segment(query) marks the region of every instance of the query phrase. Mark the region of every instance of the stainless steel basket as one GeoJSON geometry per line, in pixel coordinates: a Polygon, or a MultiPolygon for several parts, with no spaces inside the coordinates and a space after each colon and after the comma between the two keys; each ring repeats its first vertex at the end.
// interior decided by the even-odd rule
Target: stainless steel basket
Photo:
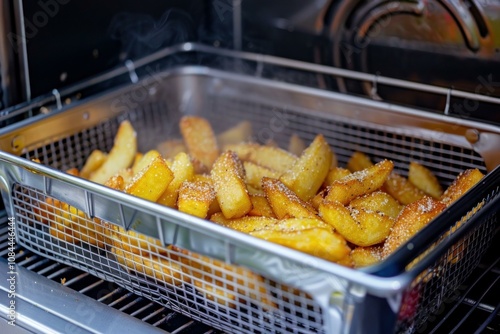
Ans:
{"type": "MultiPolygon", "coordinates": [[[[55,101],[54,110],[48,115],[40,115],[0,131],[0,175],[2,195],[9,215],[15,217],[17,242],[32,251],[91,273],[221,330],[242,333],[269,332],[303,333],[412,332],[434,311],[450,299],[485,251],[497,228],[500,182],[500,130],[495,126],[452,118],[383,102],[322,90],[316,78],[332,74],[359,80],[373,80],[398,87],[472,98],[465,93],[339,70],[271,57],[219,50],[199,45],[185,44],[123,67],[83,85],[79,85],[18,109],[13,113],[32,112],[35,107],[55,101]],[[251,121],[256,141],[265,142],[271,139],[284,146],[293,132],[308,142],[318,133],[325,135],[343,166],[354,151],[364,151],[376,161],[385,158],[393,160],[398,171],[405,175],[410,160],[418,161],[433,170],[444,186],[448,185],[463,169],[478,168],[488,176],[380,265],[360,270],[351,269],[234,231],[61,172],[72,167],[80,167],[93,149],[110,150],[119,122],[129,119],[137,130],[140,150],[145,151],[164,139],[179,137],[178,120],[185,114],[200,115],[210,120],[218,133],[242,120],[251,121]],[[130,250],[111,247],[118,227],[142,233],[153,238],[143,240],[143,246],[156,255],[137,258],[130,250]],[[95,83],[112,86],[105,91],[63,107],[60,99],[84,88],[90,91],[95,83]],[[264,78],[267,69],[301,71],[289,77],[314,83],[307,87],[280,77],[281,81],[264,78]],[[64,225],[65,221],[75,223],[81,230],[50,229],[55,224],[64,225]],[[71,206],[62,210],[58,200],[71,206]],[[160,254],[157,245],[169,246],[160,254]],[[44,165],[31,162],[38,158],[44,165]]],[[[129,236],[125,243],[131,245],[139,240],[129,236]]]]}

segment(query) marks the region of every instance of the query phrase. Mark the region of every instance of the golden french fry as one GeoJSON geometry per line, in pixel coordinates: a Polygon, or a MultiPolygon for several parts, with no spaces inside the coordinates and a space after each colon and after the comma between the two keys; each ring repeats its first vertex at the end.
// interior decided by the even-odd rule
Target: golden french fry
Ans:
{"type": "Polygon", "coordinates": [[[297,161],[297,157],[286,151],[276,147],[261,145],[253,143],[240,143],[242,144],[227,145],[225,149],[235,152],[242,161],[247,161],[267,168],[282,173],[289,169],[297,161]]]}
{"type": "Polygon", "coordinates": [[[351,157],[348,162],[347,165],[347,169],[352,172],[355,172],[363,170],[368,168],[372,166],[373,164],[370,159],[367,155],[361,152],[355,152],[351,157]]]}
{"type": "Polygon", "coordinates": [[[112,247],[111,251],[114,255],[117,261],[128,269],[138,273],[143,274],[157,280],[164,282],[171,285],[180,286],[186,280],[183,276],[181,267],[178,263],[173,261],[165,255],[160,256],[146,255],[141,256],[116,247],[112,247]]]}
{"type": "Polygon", "coordinates": [[[303,140],[296,134],[294,132],[290,138],[288,146],[288,151],[293,154],[299,157],[306,148],[307,147],[303,140]]]}
{"type": "Polygon", "coordinates": [[[448,206],[450,205],[464,194],[471,188],[481,180],[485,176],[477,169],[470,169],[461,173],[446,190],[441,197],[441,201],[448,206]]]}
{"type": "Polygon", "coordinates": [[[327,175],[323,184],[324,188],[330,186],[333,182],[341,179],[351,174],[351,172],[347,169],[346,169],[339,167],[335,167],[330,169],[327,175]]]}
{"type": "Polygon", "coordinates": [[[246,183],[254,188],[259,190],[263,188],[261,183],[263,177],[268,177],[277,179],[280,175],[280,172],[264,167],[248,161],[244,161],[243,164],[245,170],[246,178],[246,183]]]}
{"type": "Polygon", "coordinates": [[[74,244],[78,244],[78,240],[73,237],[73,231],[71,228],[60,222],[55,221],[51,221],[49,225],[49,232],[53,237],[66,242],[74,244]]]}
{"type": "Polygon", "coordinates": [[[130,184],[126,187],[125,191],[130,194],[151,201],[156,202],[158,199],[164,192],[174,177],[172,172],[167,165],[161,156],[157,156],[150,164],[138,172],[130,184]]]}
{"type": "Polygon", "coordinates": [[[81,241],[103,248],[107,241],[102,222],[97,218],[92,219],[87,216],[81,211],[65,203],[51,198],[47,198],[46,203],[42,212],[45,211],[42,217],[46,223],[50,223],[50,231],[51,235],[67,242],[77,244],[81,241]]]}
{"type": "Polygon", "coordinates": [[[252,124],[248,121],[243,121],[216,136],[220,148],[228,145],[241,143],[249,140],[252,135],[252,124]]]}
{"type": "Polygon", "coordinates": [[[125,188],[130,184],[131,184],[134,179],[134,174],[132,168],[126,168],[128,169],[123,169],[119,171],[114,175],[122,177],[124,184],[125,188]]]}
{"type": "Polygon", "coordinates": [[[376,246],[360,247],[358,246],[351,251],[351,257],[354,263],[354,266],[357,268],[365,267],[376,264],[382,260],[382,245],[374,245],[376,246]]]}
{"type": "Polygon", "coordinates": [[[325,222],[333,226],[338,233],[342,235],[345,239],[354,244],[360,246],[369,246],[377,244],[384,241],[389,234],[394,223],[394,219],[384,214],[363,209],[354,209],[350,210],[338,202],[334,202],[324,201],[319,208],[320,215],[325,222]]]}
{"type": "Polygon", "coordinates": [[[391,173],[388,177],[382,189],[395,198],[402,204],[406,205],[414,202],[424,197],[425,193],[409,182],[406,178],[395,173],[391,173]]]}
{"type": "Polygon", "coordinates": [[[323,183],[329,171],[332,157],[329,145],[322,135],[317,135],[313,142],[304,151],[296,163],[280,177],[280,181],[293,191],[298,197],[304,201],[307,201],[313,198],[323,183]]]}
{"type": "Polygon", "coordinates": [[[427,168],[420,164],[416,162],[412,161],[409,166],[408,179],[411,183],[428,195],[429,195],[436,199],[440,198],[443,192],[443,190],[436,176],[427,168]]]}
{"type": "Polygon", "coordinates": [[[74,176],[80,176],[79,170],[76,168],[71,168],[67,170],[66,173],[74,176]]]}
{"type": "Polygon", "coordinates": [[[388,237],[384,244],[382,255],[383,258],[387,257],[401,245],[411,238],[411,237],[428,224],[431,220],[445,209],[446,205],[427,196],[405,206],[396,221],[388,237]]]}
{"type": "Polygon", "coordinates": [[[248,213],[249,216],[258,216],[271,217],[275,218],[275,215],[268,201],[265,196],[262,195],[250,194],[250,198],[252,203],[252,209],[248,213]]]}
{"type": "Polygon", "coordinates": [[[253,236],[310,254],[330,261],[337,262],[347,265],[351,264],[350,255],[350,249],[347,244],[345,239],[339,234],[331,231],[331,229],[321,228],[312,228],[308,229],[295,231],[279,230],[259,230],[248,233],[253,236]]]}
{"type": "Polygon", "coordinates": [[[122,191],[125,190],[126,185],[124,180],[122,176],[120,175],[115,175],[106,181],[104,185],[113,189],[122,191]]]}
{"type": "Polygon", "coordinates": [[[262,180],[262,187],[265,193],[267,199],[276,217],[280,219],[285,218],[315,218],[316,214],[315,209],[308,203],[302,200],[279,180],[265,177],[262,180]]]}
{"type": "Polygon", "coordinates": [[[194,182],[184,181],[180,187],[177,202],[178,210],[201,218],[206,218],[208,214],[211,204],[215,199],[215,192],[213,188],[209,183],[201,181],[196,181],[194,182]]]}
{"type": "Polygon", "coordinates": [[[94,182],[103,184],[105,182],[119,171],[129,167],[132,163],[135,157],[137,150],[137,145],[136,132],[129,121],[123,121],[120,125],[117,133],[115,137],[114,145],[107,158],[101,166],[90,175],[90,180],[94,182]]]}
{"type": "Polygon", "coordinates": [[[327,194],[327,188],[326,188],[317,193],[309,202],[315,210],[318,210],[319,206],[323,201],[325,198],[327,194]]]}
{"type": "Polygon", "coordinates": [[[166,159],[172,158],[174,157],[179,153],[184,152],[188,152],[188,150],[182,139],[169,139],[171,140],[167,140],[160,143],[156,146],[157,151],[166,159]]]}
{"type": "Polygon", "coordinates": [[[343,204],[347,204],[356,197],[373,192],[381,188],[384,183],[391,172],[393,168],[393,162],[388,160],[384,160],[364,170],[355,172],[339,180],[334,181],[329,188],[328,193],[325,199],[332,202],[338,201],[343,204]]]}
{"type": "Polygon", "coordinates": [[[278,219],[270,217],[260,216],[249,216],[233,219],[226,219],[223,215],[218,213],[211,216],[211,221],[215,222],[221,225],[241,232],[248,233],[260,230],[266,230],[287,231],[291,232],[296,231],[314,228],[323,228],[331,230],[331,226],[317,218],[298,218],[278,219]]]}
{"type": "Polygon", "coordinates": [[[156,202],[170,207],[175,207],[177,203],[178,193],[179,195],[179,190],[183,182],[187,181],[191,181],[194,177],[194,167],[189,157],[186,153],[182,152],[176,155],[172,164],[171,169],[174,175],[174,177],[163,194],[160,197],[156,202]]]}
{"type": "Polygon", "coordinates": [[[165,256],[168,252],[163,246],[160,240],[142,234],[131,230],[126,231],[121,227],[114,225],[111,226],[110,241],[111,245],[117,249],[122,250],[126,253],[147,256],[150,254],[155,255],[161,254],[165,256]]]}
{"type": "Polygon", "coordinates": [[[192,279],[193,283],[197,290],[201,295],[209,300],[214,302],[225,307],[236,308],[237,306],[237,301],[238,297],[234,291],[234,287],[231,286],[231,290],[224,286],[228,284],[224,284],[221,280],[214,279],[208,275],[200,279],[192,279]]]}
{"type": "Polygon", "coordinates": [[[133,171],[135,167],[136,169],[137,164],[141,161],[144,156],[144,154],[140,152],[137,152],[134,158],[134,160],[132,165],[132,169],[133,171]]]}
{"type": "Polygon", "coordinates": [[[102,166],[104,162],[105,162],[107,158],[107,154],[99,150],[95,150],[91,152],[91,153],[88,157],[85,163],[80,172],[80,176],[83,178],[88,179],[92,173],[102,166]]]}
{"type": "Polygon", "coordinates": [[[209,122],[203,118],[194,116],[184,116],[180,121],[180,129],[185,143],[191,156],[202,163],[206,168],[210,169],[219,155],[219,151],[216,138],[209,122]]]}
{"type": "Polygon", "coordinates": [[[211,284],[211,288],[205,289],[208,293],[206,296],[212,300],[227,306],[235,307],[231,301],[233,293],[253,299],[254,304],[258,304],[267,309],[276,307],[276,305],[272,300],[264,280],[261,276],[254,273],[248,269],[230,264],[179,248],[174,246],[173,249],[179,252],[179,259],[183,266],[183,271],[193,278],[192,280],[197,286],[196,281],[208,283],[211,284]]]}
{"type": "Polygon", "coordinates": [[[142,158],[133,165],[132,168],[133,175],[137,174],[138,173],[145,168],[151,164],[157,157],[161,157],[161,154],[156,150],[150,150],[142,156],[142,158]]]}
{"type": "Polygon", "coordinates": [[[388,194],[380,191],[378,191],[359,197],[351,201],[349,205],[350,209],[363,209],[372,211],[376,212],[380,212],[394,219],[397,218],[403,207],[399,203],[398,201],[388,194]]]}
{"type": "Polygon", "coordinates": [[[235,153],[230,151],[226,151],[220,155],[214,164],[211,173],[212,178],[217,200],[223,213],[226,218],[236,218],[241,217],[248,213],[252,208],[252,203],[244,181],[245,177],[243,164],[235,153]]]}

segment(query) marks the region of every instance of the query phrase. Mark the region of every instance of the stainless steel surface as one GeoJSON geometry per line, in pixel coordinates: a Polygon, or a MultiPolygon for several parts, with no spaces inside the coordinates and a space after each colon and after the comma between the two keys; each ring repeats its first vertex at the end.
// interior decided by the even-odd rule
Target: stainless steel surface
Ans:
{"type": "MultiPolygon", "coordinates": [[[[0,286],[0,317],[11,321],[7,316],[9,311],[8,306],[11,300],[15,300],[16,319],[15,325],[34,333],[137,333],[141,332],[156,333],[167,333],[164,331],[156,328],[138,319],[130,317],[124,317],[123,313],[99,303],[83,294],[84,291],[75,291],[27,269],[20,265],[16,265],[15,291],[16,295],[14,299],[8,297],[9,287],[8,275],[11,271],[7,262],[3,257],[0,261],[0,275],[1,279],[0,286]]],[[[8,330],[11,325],[2,324],[3,330],[8,330]]]]}
{"type": "MultiPolygon", "coordinates": [[[[468,262],[479,258],[491,237],[495,219],[487,218],[467,235],[465,240],[475,252],[460,253],[457,265],[449,267],[447,255],[442,256],[429,268],[421,268],[426,274],[412,271],[390,278],[383,278],[347,268],[241,234],[167,208],[141,200],[5,153],[0,153],[3,197],[12,199],[6,203],[8,212],[17,216],[19,243],[31,250],[115,282],[144,297],[160,301],[166,306],[220,329],[229,331],[284,330],[299,333],[311,331],[332,332],[355,330],[357,325],[350,321],[352,313],[362,309],[368,295],[382,297],[397,313],[403,295],[412,280],[418,277],[416,284],[428,301],[414,316],[421,322],[441,299],[456,288],[473,268],[468,262]],[[79,210],[77,220],[95,224],[88,217],[98,217],[128,229],[132,227],[137,231],[161,240],[223,261],[248,267],[266,278],[249,287],[246,278],[232,269],[225,269],[226,277],[220,280],[226,291],[222,304],[211,301],[206,291],[217,287],[209,273],[201,272],[203,279],[191,272],[178,271],[172,285],[169,278],[136,273],[143,271],[135,264],[134,271],[125,269],[108,247],[98,249],[85,243],[75,244],[58,241],[32,212],[35,207],[43,208],[46,197],[61,199],[79,210]],[[439,272],[441,277],[454,276],[453,283],[443,286],[435,279],[433,271],[439,272]],[[230,296],[235,285],[241,288],[236,295],[243,302],[233,309],[230,296]],[[277,305],[269,310],[263,302],[262,294],[277,305]],[[303,292],[295,293],[284,285],[298,286],[303,292]],[[332,301],[329,297],[335,293],[338,297],[332,301]]],[[[125,99],[144,87],[140,82],[89,100],[45,118],[26,122],[2,136],[2,147],[8,149],[14,139],[24,135],[21,151],[26,158],[38,158],[44,163],[61,170],[81,165],[93,148],[109,149],[120,119],[130,119],[140,134],[140,149],[144,150],[161,140],[179,135],[175,127],[180,116],[186,114],[200,114],[211,120],[217,132],[245,118],[253,123],[257,141],[274,140],[283,146],[294,131],[308,142],[317,133],[324,133],[343,165],[354,150],[364,151],[375,159],[388,158],[395,160],[397,169],[404,174],[409,160],[414,159],[433,169],[444,184],[448,184],[463,169],[476,167],[485,172],[498,164],[495,148],[473,145],[463,137],[472,126],[481,132],[479,138],[490,138],[486,143],[498,140],[498,128],[436,115],[426,115],[416,110],[308,88],[199,67],[186,67],[158,75],[162,82],[139,102],[125,99]],[[92,127],[71,135],[66,132],[45,132],[42,139],[36,127],[55,129],[54,124],[72,124],[84,114],[93,122],[92,127]]],[[[201,261],[171,249],[162,259],[169,267],[186,265],[175,259],[184,257],[191,261],[201,261]]],[[[497,190],[484,196],[485,203],[498,198],[497,190]]],[[[202,261],[214,270],[219,266],[208,257],[202,261]]],[[[431,251],[421,262],[430,265],[426,259],[437,253],[431,251]]],[[[452,228],[456,221],[448,221],[447,227],[452,228]]],[[[408,324],[398,323],[403,331],[408,324]]],[[[470,203],[469,212],[477,203],[470,203]]]]}

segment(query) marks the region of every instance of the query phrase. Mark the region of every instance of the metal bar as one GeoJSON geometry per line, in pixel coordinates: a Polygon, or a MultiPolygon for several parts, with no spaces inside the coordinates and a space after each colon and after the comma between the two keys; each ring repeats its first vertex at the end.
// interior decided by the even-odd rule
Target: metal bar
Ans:
{"type": "MultiPolygon", "coordinates": [[[[185,43],[166,48],[133,62],[136,69],[176,53],[200,52],[204,52],[219,56],[223,56],[238,59],[253,61],[259,64],[265,64],[329,75],[361,81],[374,82],[391,86],[396,87],[437,94],[445,96],[455,97],[495,104],[500,104],[500,98],[483,95],[457,90],[450,90],[450,87],[441,87],[413,82],[348,70],[279,57],[217,48],[197,43],[185,43]]],[[[61,97],[66,97],[81,90],[117,77],[130,72],[130,66],[125,64],[103,74],[70,86],[60,91],[61,97]]],[[[53,94],[49,94],[33,100],[33,101],[9,108],[5,110],[5,118],[18,115],[37,107],[54,102],[55,98],[53,94]]]]}
{"type": "MultiPolygon", "coordinates": [[[[457,332],[461,326],[477,307],[479,303],[474,304],[469,310],[460,320],[452,330],[451,332],[457,332]]],[[[484,291],[480,298],[481,301],[485,296],[486,296],[497,281],[500,280],[500,277],[496,277],[496,278],[492,285],[491,285],[485,290],[484,291]]]]}
{"type": "Polygon", "coordinates": [[[470,293],[470,292],[481,280],[489,271],[499,263],[500,259],[499,257],[498,259],[491,264],[488,268],[487,270],[484,270],[474,283],[469,286],[467,290],[463,293],[463,295],[457,302],[448,312],[448,314],[441,319],[433,328],[429,333],[430,334],[436,333],[439,329],[449,317],[462,303],[465,298],[466,295],[470,293]]]}
{"type": "Polygon", "coordinates": [[[145,310],[155,305],[153,304],[155,303],[149,302],[148,304],[144,306],[130,314],[132,316],[137,316],[135,315],[139,314],[145,310]]]}
{"type": "MultiPolygon", "coordinates": [[[[83,294],[90,290],[91,289],[99,285],[100,285],[105,282],[105,281],[101,279],[93,283],[78,291],[79,292],[83,294]]],[[[64,285],[68,285],[67,283],[64,285]]]]}

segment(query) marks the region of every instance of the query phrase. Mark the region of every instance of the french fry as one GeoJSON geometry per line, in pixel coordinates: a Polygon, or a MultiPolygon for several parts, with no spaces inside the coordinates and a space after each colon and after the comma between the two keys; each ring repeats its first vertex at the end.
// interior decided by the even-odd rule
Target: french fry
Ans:
{"type": "Polygon", "coordinates": [[[355,172],[363,170],[368,168],[372,166],[373,164],[370,159],[367,155],[361,152],[354,152],[347,164],[347,169],[352,172],[355,172]]]}
{"type": "Polygon", "coordinates": [[[194,167],[189,157],[186,153],[182,152],[176,155],[172,164],[171,169],[174,175],[173,180],[169,184],[167,188],[157,201],[157,203],[168,206],[172,208],[176,206],[179,190],[183,182],[187,181],[191,181],[194,177],[194,167]]]}
{"type": "Polygon", "coordinates": [[[230,151],[226,151],[220,155],[214,164],[211,173],[212,178],[217,200],[223,213],[226,218],[236,218],[241,217],[248,213],[252,208],[252,203],[244,181],[245,177],[245,172],[242,163],[236,154],[230,151]]]}
{"type": "Polygon", "coordinates": [[[122,169],[128,168],[132,163],[135,157],[137,150],[137,145],[136,132],[129,121],[123,121],[120,125],[116,136],[115,137],[114,145],[107,158],[101,166],[90,175],[90,180],[94,182],[103,184],[105,182],[112,176],[122,169]]]}
{"type": "Polygon", "coordinates": [[[382,260],[382,245],[374,245],[376,246],[360,247],[358,246],[351,251],[351,257],[356,268],[366,267],[372,265],[376,264],[382,260]]]}
{"type": "Polygon", "coordinates": [[[331,229],[319,228],[312,228],[308,229],[295,231],[271,230],[258,230],[249,233],[250,235],[291,248],[334,262],[339,262],[346,265],[350,265],[352,263],[350,259],[350,249],[347,244],[345,239],[339,234],[331,231],[331,229]]]}
{"type": "Polygon", "coordinates": [[[121,191],[124,191],[126,186],[125,182],[122,176],[120,175],[115,175],[106,181],[104,185],[110,188],[121,191]]]}
{"type": "Polygon", "coordinates": [[[280,172],[264,167],[248,161],[244,161],[243,164],[245,171],[246,177],[245,179],[247,184],[258,190],[262,189],[262,177],[268,177],[277,179],[280,175],[280,172]]]}
{"type": "Polygon", "coordinates": [[[103,248],[107,240],[104,231],[103,223],[97,218],[91,219],[84,214],[85,213],[63,202],[49,198],[48,197],[46,208],[51,211],[47,211],[47,218],[50,223],[50,231],[51,235],[67,242],[77,244],[82,241],[103,248]]]}
{"type": "Polygon", "coordinates": [[[351,174],[351,172],[347,169],[346,169],[339,167],[335,167],[330,169],[327,175],[323,184],[324,188],[330,186],[333,182],[341,179],[351,174]]]}
{"type": "Polygon", "coordinates": [[[167,165],[161,156],[157,156],[150,164],[138,172],[130,184],[126,187],[125,191],[130,194],[151,201],[156,202],[158,199],[164,192],[174,177],[172,172],[167,165]]]}
{"type": "Polygon", "coordinates": [[[293,192],[280,181],[276,179],[268,178],[264,177],[262,180],[262,187],[265,193],[267,199],[276,217],[280,219],[285,218],[315,218],[316,214],[315,209],[308,203],[302,200],[293,192]]]}
{"type": "Polygon", "coordinates": [[[220,305],[231,308],[236,308],[238,303],[238,298],[237,293],[234,292],[234,288],[235,287],[231,286],[231,290],[223,286],[227,285],[223,281],[215,279],[207,275],[201,279],[198,278],[193,280],[193,283],[199,293],[207,299],[220,305]]]}
{"type": "Polygon", "coordinates": [[[248,213],[249,216],[258,216],[271,217],[275,218],[276,217],[268,201],[265,196],[261,195],[250,194],[250,198],[252,203],[252,209],[248,213]]]}
{"type": "Polygon", "coordinates": [[[241,143],[249,140],[252,135],[252,124],[248,121],[243,121],[221,133],[217,135],[217,140],[220,147],[224,147],[228,145],[241,143]]]}
{"type": "Polygon", "coordinates": [[[318,210],[319,206],[323,201],[325,198],[327,194],[327,188],[325,188],[319,192],[309,202],[315,210],[318,210]]]}
{"type": "Polygon", "coordinates": [[[325,199],[332,202],[338,201],[343,204],[347,204],[356,197],[373,192],[381,188],[384,183],[387,179],[393,168],[393,162],[388,160],[384,160],[364,170],[355,172],[339,180],[334,181],[329,188],[328,193],[325,199]]]}
{"type": "Polygon", "coordinates": [[[322,228],[332,230],[331,226],[317,218],[298,218],[278,219],[270,217],[258,216],[249,216],[233,219],[227,219],[221,214],[216,214],[211,217],[211,221],[215,222],[221,225],[241,232],[248,233],[261,230],[286,231],[290,232],[315,228],[322,228]]]}
{"type": "Polygon", "coordinates": [[[120,176],[123,180],[123,181],[125,188],[130,184],[131,184],[134,179],[134,174],[132,168],[126,168],[128,169],[123,169],[117,172],[114,176],[120,176]]]}
{"type": "Polygon", "coordinates": [[[95,150],[91,152],[91,153],[88,157],[85,163],[80,172],[80,177],[87,179],[89,178],[91,174],[103,165],[103,164],[106,160],[108,155],[105,153],[99,150],[95,150]]]}
{"type": "Polygon", "coordinates": [[[402,204],[406,205],[414,202],[424,197],[425,193],[419,189],[410,182],[404,177],[396,173],[391,173],[388,177],[382,189],[395,198],[402,204]]]}
{"type": "Polygon", "coordinates": [[[51,221],[49,225],[49,232],[53,237],[66,242],[74,244],[77,244],[79,241],[73,237],[73,231],[71,227],[72,226],[67,226],[64,224],[60,222],[55,221],[51,221]]]}
{"type": "Polygon", "coordinates": [[[225,149],[235,152],[242,161],[248,161],[253,163],[281,173],[283,173],[296,163],[297,157],[286,151],[276,147],[261,145],[254,143],[240,143],[242,144],[227,145],[225,149]]]}
{"type": "Polygon", "coordinates": [[[459,198],[463,195],[471,188],[481,180],[485,176],[477,169],[470,169],[461,173],[446,190],[441,197],[441,201],[448,206],[450,205],[459,198]]]}
{"type": "Polygon", "coordinates": [[[398,217],[386,241],[385,241],[382,253],[382,257],[385,258],[397,249],[401,245],[410,239],[415,234],[424,227],[436,216],[444,210],[446,206],[442,203],[431,198],[431,197],[426,196],[410,204],[406,205],[398,217]]]}
{"type": "Polygon", "coordinates": [[[394,219],[397,218],[403,207],[399,203],[398,201],[388,194],[380,191],[377,191],[372,193],[359,197],[351,201],[349,205],[349,209],[362,209],[376,212],[380,212],[394,219]]]}
{"type": "Polygon", "coordinates": [[[297,162],[280,177],[280,181],[293,191],[298,197],[304,201],[307,201],[313,198],[323,183],[329,171],[332,157],[329,145],[322,135],[318,135],[310,145],[304,151],[297,162]]]}
{"type": "Polygon", "coordinates": [[[243,267],[233,265],[195,253],[174,246],[173,249],[179,252],[179,259],[183,266],[183,271],[194,278],[195,286],[197,280],[200,282],[204,281],[212,285],[211,288],[207,289],[210,295],[205,295],[209,298],[226,306],[235,307],[236,305],[231,302],[232,298],[232,292],[249,297],[266,309],[271,309],[276,308],[276,304],[271,299],[264,280],[262,277],[243,267]],[[222,287],[218,290],[216,287],[222,287]]]}
{"type": "Polygon", "coordinates": [[[134,253],[131,253],[116,247],[112,247],[111,251],[114,255],[117,261],[128,269],[138,273],[143,274],[152,278],[166,283],[171,285],[180,286],[187,279],[183,277],[181,266],[177,263],[164,256],[143,255],[141,256],[134,253]]]}
{"type": "Polygon", "coordinates": [[[306,148],[307,147],[303,140],[296,134],[294,132],[290,138],[288,146],[288,151],[293,154],[299,157],[306,148]]]}
{"type": "Polygon", "coordinates": [[[138,173],[152,163],[156,158],[161,156],[161,154],[156,150],[151,150],[142,155],[142,156],[143,157],[136,162],[135,161],[132,167],[133,176],[134,175],[138,173]]]}
{"type": "Polygon", "coordinates": [[[211,184],[203,181],[196,181],[194,182],[184,181],[180,187],[179,191],[177,204],[179,211],[180,211],[202,218],[206,218],[210,209],[211,204],[215,199],[215,192],[211,184]]]}
{"type": "Polygon", "coordinates": [[[167,250],[163,246],[160,240],[145,235],[131,230],[127,231],[121,227],[115,225],[111,225],[110,231],[111,230],[109,243],[117,249],[123,250],[127,255],[132,253],[138,255],[149,256],[149,254],[158,255],[158,254],[167,255],[167,250]]]}
{"type": "Polygon", "coordinates": [[[443,192],[443,190],[436,176],[427,168],[420,164],[416,162],[412,161],[409,166],[408,179],[411,183],[428,195],[429,195],[436,199],[440,198],[443,192]]]}
{"type": "Polygon", "coordinates": [[[319,212],[324,221],[334,227],[337,232],[350,242],[358,246],[371,246],[383,242],[389,234],[394,223],[394,219],[381,213],[376,212],[363,209],[354,209],[350,210],[338,202],[334,202],[324,201],[319,208],[319,212]]]}
{"type": "Polygon", "coordinates": [[[180,129],[185,143],[191,156],[195,159],[200,161],[206,168],[210,169],[219,155],[219,151],[216,138],[212,128],[208,121],[200,117],[192,116],[184,116],[180,121],[180,129]]]}
{"type": "Polygon", "coordinates": [[[80,176],[80,173],[78,169],[76,168],[71,168],[67,170],[66,173],[74,176],[80,176]]]}

